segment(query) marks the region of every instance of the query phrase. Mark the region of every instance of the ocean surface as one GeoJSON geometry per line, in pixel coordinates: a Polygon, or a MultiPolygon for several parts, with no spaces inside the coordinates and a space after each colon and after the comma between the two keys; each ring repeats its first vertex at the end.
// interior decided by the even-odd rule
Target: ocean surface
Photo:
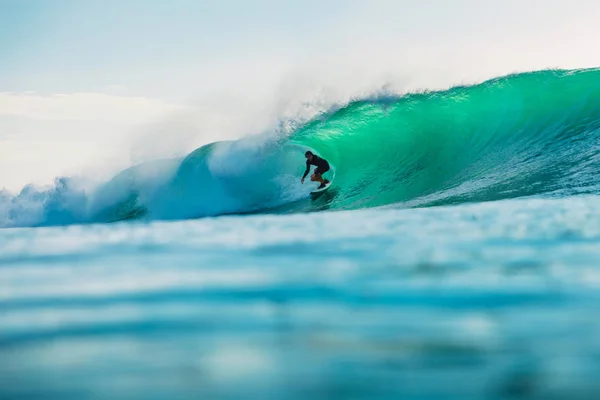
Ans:
{"type": "Polygon", "coordinates": [[[18,194],[0,191],[0,352],[0,399],[373,399],[600,399],[600,123],[600,69],[563,71],[551,70],[503,76],[476,85],[401,95],[378,95],[331,107],[309,121],[284,121],[269,133],[205,145],[182,157],[137,164],[92,189],[80,187],[76,178],[59,177],[49,189],[28,185],[18,194]],[[331,161],[333,185],[323,193],[311,195],[317,184],[300,184],[307,148],[331,161]]]}

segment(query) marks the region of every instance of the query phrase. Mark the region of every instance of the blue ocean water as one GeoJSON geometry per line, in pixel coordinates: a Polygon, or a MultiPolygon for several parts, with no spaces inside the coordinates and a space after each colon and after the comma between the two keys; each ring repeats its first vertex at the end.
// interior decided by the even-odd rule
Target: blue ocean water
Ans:
{"type": "Polygon", "coordinates": [[[0,196],[0,271],[0,399],[375,399],[592,399],[600,397],[600,291],[600,76],[597,70],[547,71],[503,77],[479,85],[440,92],[360,100],[329,110],[313,120],[268,135],[206,145],[179,159],[153,161],[132,167],[90,191],[79,187],[75,179],[61,176],[51,188],[25,187],[18,195],[0,191],[0,196]],[[300,185],[304,152],[308,147],[331,161],[336,176],[331,188],[318,196],[309,194],[315,185],[300,185]]]}
{"type": "Polygon", "coordinates": [[[176,222],[126,223],[0,230],[0,291],[1,295],[0,386],[1,398],[122,399],[258,398],[403,398],[426,399],[506,398],[585,399],[600,394],[600,321],[597,317],[600,280],[600,199],[596,196],[581,196],[564,199],[525,199],[423,209],[385,209],[268,216],[236,216],[176,222]]]}

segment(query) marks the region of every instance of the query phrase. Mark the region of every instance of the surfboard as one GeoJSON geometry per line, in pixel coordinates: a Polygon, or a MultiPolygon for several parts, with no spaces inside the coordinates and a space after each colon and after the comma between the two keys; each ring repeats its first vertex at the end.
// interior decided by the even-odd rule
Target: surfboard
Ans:
{"type": "Polygon", "coordinates": [[[328,189],[331,185],[333,181],[333,179],[329,181],[330,182],[326,184],[325,187],[324,187],[320,189],[316,189],[310,192],[311,194],[315,194],[320,193],[328,189]]]}

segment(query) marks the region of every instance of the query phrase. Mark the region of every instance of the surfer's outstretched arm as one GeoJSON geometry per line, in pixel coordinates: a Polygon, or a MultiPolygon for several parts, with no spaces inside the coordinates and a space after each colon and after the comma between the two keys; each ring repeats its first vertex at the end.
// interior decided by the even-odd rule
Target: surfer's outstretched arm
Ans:
{"type": "Polygon", "coordinates": [[[307,161],[306,166],[306,170],[301,180],[302,184],[304,181],[304,180],[310,171],[310,165],[307,161]]]}

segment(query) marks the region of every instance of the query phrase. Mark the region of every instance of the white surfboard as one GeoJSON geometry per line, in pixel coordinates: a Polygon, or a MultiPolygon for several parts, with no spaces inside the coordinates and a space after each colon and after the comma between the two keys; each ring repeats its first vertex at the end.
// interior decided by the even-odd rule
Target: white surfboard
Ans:
{"type": "Polygon", "coordinates": [[[325,187],[311,191],[311,194],[315,194],[320,193],[328,189],[331,185],[333,181],[333,177],[325,186],[325,187]]]}

